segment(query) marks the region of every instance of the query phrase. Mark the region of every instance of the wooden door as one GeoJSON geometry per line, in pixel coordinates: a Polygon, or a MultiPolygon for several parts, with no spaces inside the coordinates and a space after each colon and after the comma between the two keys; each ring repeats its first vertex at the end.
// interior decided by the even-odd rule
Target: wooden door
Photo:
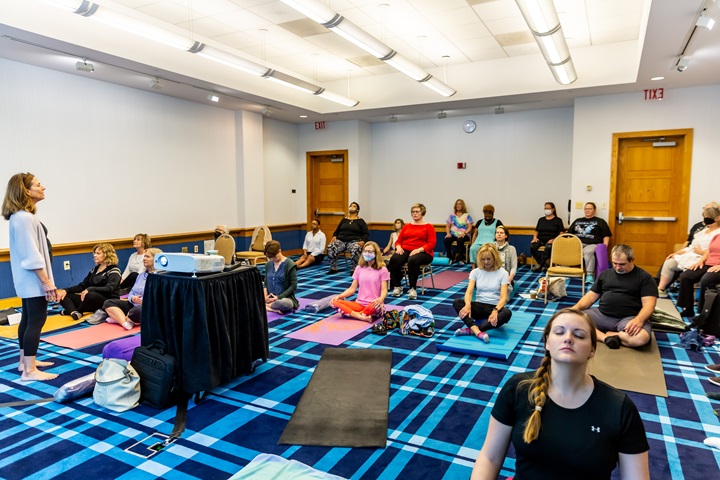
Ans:
{"type": "Polygon", "coordinates": [[[325,233],[329,244],[333,233],[342,219],[347,214],[348,200],[348,153],[346,149],[339,151],[311,152],[306,153],[307,173],[308,208],[307,215],[308,224],[313,218],[319,218],[321,223],[320,229],[325,233]]]}
{"type": "Polygon", "coordinates": [[[613,233],[612,244],[624,243],[630,245],[635,251],[635,263],[653,275],[658,271],[664,260],[676,243],[682,243],[687,236],[692,138],[692,129],[655,132],[638,132],[613,135],[613,154],[609,219],[609,224],[613,233]]]}

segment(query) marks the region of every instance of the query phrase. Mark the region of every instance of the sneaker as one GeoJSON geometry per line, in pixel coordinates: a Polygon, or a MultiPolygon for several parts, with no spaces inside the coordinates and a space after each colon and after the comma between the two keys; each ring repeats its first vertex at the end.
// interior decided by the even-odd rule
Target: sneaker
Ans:
{"type": "Polygon", "coordinates": [[[408,299],[411,300],[416,300],[417,298],[417,293],[415,288],[410,288],[408,291],[408,299]]]}
{"type": "Polygon", "coordinates": [[[611,336],[607,336],[604,341],[605,344],[608,348],[613,349],[619,349],[621,345],[621,341],[618,335],[615,335],[611,336]]]}
{"type": "Polygon", "coordinates": [[[394,287],[392,292],[392,296],[397,297],[401,296],[403,292],[402,287],[394,287]]]}
{"type": "Polygon", "coordinates": [[[108,316],[106,312],[102,309],[98,309],[98,310],[91,315],[91,316],[86,319],[86,322],[92,325],[97,325],[103,323],[108,316]]]}
{"type": "Polygon", "coordinates": [[[74,311],[69,315],[75,320],[80,320],[81,316],[82,318],[82,313],[78,311],[74,311]]]}
{"type": "Polygon", "coordinates": [[[658,288],[658,297],[661,298],[668,298],[668,295],[666,290],[658,288]]]}
{"type": "Polygon", "coordinates": [[[715,364],[713,365],[706,365],[704,368],[709,371],[715,373],[720,374],[720,364],[715,364]]]}
{"type": "Polygon", "coordinates": [[[488,343],[490,342],[490,338],[488,333],[480,331],[477,335],[476,335],[478,339],[482,341],[487,344],[488,343]]]}
{"type": "Polygon", "coordinates": [[[711,383],[717,386],[720,386],[720,377],[713,377],[708,379],[710,383],[711,383]]]}
{"type": "Polygon", "coordinates": [[[474,335],[469,327],[461,327],[463,328],[459,328],[454,332],[454,336],[465,336],[474,335]]]}
{"type": "Polygon", "coordinates": [[[587,274],[589,275],[586,275],[585,283],[587,284],[591,284],[594,283],[594,276],[591,274],[587,274]]]}

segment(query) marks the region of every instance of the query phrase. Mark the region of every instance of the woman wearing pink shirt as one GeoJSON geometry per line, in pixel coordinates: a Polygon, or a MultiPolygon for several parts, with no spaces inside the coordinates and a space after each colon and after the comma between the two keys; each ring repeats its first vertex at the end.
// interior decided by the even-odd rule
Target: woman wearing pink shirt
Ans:
{"type": "Polygon", "coordinates": [[[699,282],[700,288],[700,295],[698,303],[699,311],[702,312],[704,304],[704,299],[707,288],[716,285],[720,282],[720,235],[716,235],[710,242],[708,249],[698,262],[690,267],[681,274],[679,278],[680,288],[678,296],[677,305],[685,309],[680,313],[684,317],[693,317],[695,313],[694,306],[694,287],[695,283],[699,282]]]}
{"type": "Polygon", "coordinates": [[[388,267],[390,274],[390,286],[393,290],[392,295],[397,297],[403,294],[401,283],[403,274],[402,267],[407,263],[409,284],[408,299],[413,300],[417,298],[416,287],[417,281],[422,265],[427,265],[431,263],[436,242],[436,234],[433,225],[423,220],[427,208],[422,204],[416,203],[411,208],[412,222],[405,225],[398,236],[394,253],[389,262],[388,267]]]}
{"type": "Polygon", "coordinates": [[[352,277],[353,281],[351,286],[331,301],[331,306],[337,309],[349,317],[364,321],[371,322],[373,318],[382,316],[384,312],[384,301],[388,292],[389,273],[384,263],[380,247],[377,243],[370,241],[363,246],[362,254],[352,277]],[[358,290],[358,295],[355,301],[343,300],[354,294],[358,290]]]}

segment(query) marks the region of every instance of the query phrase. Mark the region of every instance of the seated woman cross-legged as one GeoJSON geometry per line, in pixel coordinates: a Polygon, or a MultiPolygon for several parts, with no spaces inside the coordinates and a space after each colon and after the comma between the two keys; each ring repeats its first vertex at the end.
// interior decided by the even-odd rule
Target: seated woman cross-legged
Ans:
{"type": "Polygon", "coordinates": [[[555,313],[544,328],[543,339],[545,354],[538,370],[516,374],[504,384],[494,403],[484,443],[475,463],[471,480],[497,479],[511,443],[514,447],[516,479],[610,479],[617,465],[621,479],[649,480],[648,450],[649,446],[641,417],[629,396],[599,380],[587,373],[588,362],[595,354],[597,343],[596,326],[584,312],[574,309],[562,309],[555,313]]]}
{"type": "Polygon", "coordinates": [[[453,303],[453,307],[467,327],[456,329],[455,335],[473,335],[488,344],[490,340],[487,331],[501,326],[509,322],[513,312],[506,308],[508,296],[509,274],[503,267],[497,247],[493,244],[488,243],[480,247],[475,260],[479,266],[471,271],[469,278],[469,283],[464,298],[458,298],[453,303]],[[471,301],[474,293],[476,297],[475,301],[471,301]]]}
{"type": "Polygon", "coordinates": [[[399,235],[395,247],[395,252],[390,259],[388,266],[390,274],[390,284],[393,296],[399,297],[403,291],[401,285],[403,274],[403,267],[407,262],[407,269],[409,285],[408,298],[412,300],[417,299],[416,284],[423,265],[428,265],[432,262],[434,249],[436,242],[436,235],[433,225],[423,220],[426,210],[425,206],[418,203],[411,207],[412,222],[405,225],[399,235]]]}
{"type": "Polygon", "coordinates": [[[711,241],[707,250],[697,263],[687,268],[679,277],[680,288],[678,293],[677,306],[684,308],[680,316],[687,317],[692,317],[696,314],[694,304],[695,300],[694,285],[699,282],[700,288],[700,294],[698,302],[698,311],[703,311],[706,290],[720,282],[720,235],[715,235],[711,241]]]}
{"type": "Polygon", "coordinates": [[[130,331],[136,324],[140,324],[142,312],[143,294],[148,275],[155,272],[154,265],[154,256],[162,251],[157,248],[149,248],[144,250],[142,257],[143,261],[143,272],[138,275],[128,295],[127,299],[109,299],[104,302],[102,308],[98,310],[90,317],[86,321],[91,324],[98,324],[104,322],[117,324],[130,331]]]}
{"type": "Polygon", "coordinates": [[[299,303],[294,294],[297,287],[297,269],[295,263],[290,259],[283,255],[278,241],[271,240],[265,245],[264,252],[268,260],[265,266],[265,285],[264,290],[266,307],[268,311],[284,314],[292,311],[298,308],[299,303]]]}
{"type": "Polygon", "coordinates": [[[389,274],[384,262],[379,245],[374,242],[370,241],[364,244],[362,255],[353,275],[353,281],[350,287],[340,294],[332,299],[331,306],[337,309],[345,315],[358,320],[370,322],[375,318],[384,315],[384,302],[388,292],[388,286],[389,274]],[[352,295],[358,290],[358,295],[356,301],[344,300],[352,295]]]}
{"type": "Polygon", "coordinates": [[[93,258],[96,265],[87,275],[83,281],[74,286],[58,290],[57,298],[63,309],[63,315],[70,315],[73,319],[78,320],[82,317],[83,312],[94,312],[102,307],[105,300],[113,298],[119,298],[119,286],[121,282],[121,272],[117,265],[118,259],[113,246],[108,243],[103,243],[93,246],[93,258]]]}
{"type": "Polygon", "coordinates": [[[137,250],[131,254],[125,269],[122,274],[122,280],[119,288],[124,291],[121,293],[127,293],[128,289],[133,286],[138,275],[144,271],[144,266],[143,255],[145,250],[151,247],[151,239],[146,233],[137,233],[133,239],[133,247],[137,250]]]}

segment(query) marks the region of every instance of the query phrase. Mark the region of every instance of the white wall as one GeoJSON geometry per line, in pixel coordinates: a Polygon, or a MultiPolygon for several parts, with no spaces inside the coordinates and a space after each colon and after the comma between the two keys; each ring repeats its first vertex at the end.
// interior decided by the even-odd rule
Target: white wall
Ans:
{"type": "MultiPolygon", "coordinates": [[[[299,153],[298,146],[298,129],[297,125],[264,118],[263,123],[264,155],[262,160],[264,164],[264,212],[265,224],[273,225],[304,222],[306,218],[306,161],[304,153],[299,153]]],[[[252,202],[249,198],[246,200],[249,206],[252,202]]]]}
{"type": "MultiPolygon", "coordinates": [[[[39,205],[39,216],[49,229],[52,242],[59,243],[129,237],[140,231],[151,235],[212,229],[216,223],[228,223],[237,217],[237,199],[234,118],[233,112],[19,63],[0,60],[0,178],[3,197],[7,180],[14,173],[29,171],[35,174],[47,188],[45,201],[39,205]]],[[[8,247],[8,229],[0,227],[0,248],[8,247]]]]}
{"type": "MultiPolygon", "coordinates": [[[[645,101],[643,92],[582,98],[576,99],[575,110],[572,192],[573,202],[594,201],[599,204],[603,202],[609,203],[612,133],[690,128],[694,129],[690,197],[688,219],[690,224],[700,219],[701,208],[709,201],[720,201],[718,182],[720,178],[720,158],[718,154],[718,126],[720,122],[720,85],[701,87],[665,90],[663,101],[645,101]],[[584,190],[587,184],[593,184],[593,192],[589,193],[584,190]]],[[[583,214],[580,210],[573,210],[573,219],[583,214]]],[[[607,210],[599,211],[597,215],[607,218],[607,210]]]]}
{"type": "Polygon", "coordinates": [[[555,201],[559,216],[566,219],[567,203],[570,193],[570,173],[572,162],[572,109],[567,108],[406,122],[372,124],[372,165],[373,177],[372,220],[390,222],[397,217],[408,219],[411,204],[418,202],[425,204],[428,210],[426,220],[435,223],[444,223],[458,197],[464,199],[473,218],[482,218],[482,206],[488,202],[495,206],[496,216],[507,225],[533,226],[542,214],[544,201],[555,201]],[[474,133],[468,134],[462,130],[464,120],[474,120],[478,127],[474,133]],[[457,162],[466,162],[467,168],[459,171],[456,166],[457,162]]]}

